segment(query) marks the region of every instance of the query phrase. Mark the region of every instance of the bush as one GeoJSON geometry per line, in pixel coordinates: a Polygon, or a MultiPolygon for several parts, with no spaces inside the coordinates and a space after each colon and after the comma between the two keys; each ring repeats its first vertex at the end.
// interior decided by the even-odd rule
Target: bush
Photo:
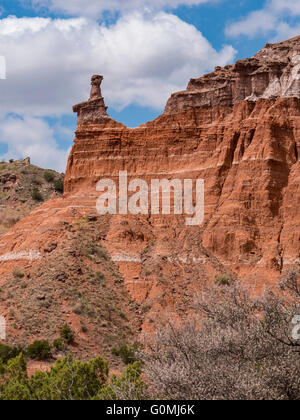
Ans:
{"type": "Polygon", "coordinates": [[[61,352],[65,350],[65,345],[64,341],[60,338],[55,340],[54,339],[53,345],[56,350],[56,351],[61,352]]]}
{"type": "Polygon", "coordinates": [[[0,367],[1,374],[0,389],[0,400],[20,400],[24,401],[33,400],[49,400],[53,401],[64,400],[91,400],[95,398],[108,383],[108,364],[100,357],[87,362],[74,361],[71,356],[57,361],[55,365],[47,372],[37,371],[33,376],[29,377],[25,358],[21,355],[8,362],[8,364],[0,367]]]}
{"type": "Polygon", "coordinates": [[[45,171],[44,174],[44,179],[48,182],[50,183],[54,181],[55,177],[54,173],[50,171],[45,171]]]}
{"type": "Polygon", "coordinates": [[[229,286],[233,284],[233,280],[231,276],[226,274],[224,274],[216,276],[215,280],[215,284],[218,286],[229,286]]]}
{"type": "Polygon", "coordinates": [[[18,269],[14,269],[16,270],[13,270],[13,277],[16,279],[21,279],[25,277],[24,273],[20,272],[18,269]]]}
{"type": "Polygon", "coordinates": [[[167,328],[158,332],[156,337],[151,337],[141,357],[144,364],[144,373],[150,388],[153,398],[176,400],[300,400],[300,365],[299,361],[300,341],[292,337],[293,320],[300,312],[300,282],[299,275],[290,275],[282,284],[282,290],[280,294],[268,292],[262,297],[253,297],[251,289],[247,289],[236,283],[223,289],[218,286],[206,288],[201,295],[201,299],[198,304],[199,314],[180,325],[173,323],[167,328]]]}
{"type": "Polygon", "coordinates": [[[90,259],[97,258],[101,258],[107,261],[109,258],[106,250],[103,248],[90,241],[85,243],[81,246],[80,251],[81,255],[88,257],[90,259]]]}
{"type": "Polygon", "coordinates": [[[87,333],[88,332],[88,328],[84,325],[81,326],[81,330],[83,333],[87,333]]]}
{"type": "Polygon", "coordinates": [[[140,349],[141,345],[139,343],[135,343],[131,346],[126,345],[122,345],[119,349],[113,348],[112,350],[112,354],[121,358],[123,362],[127,365],[131,364],[137,361],[136,354],[139,349],[140,349]]]}
{"type": "Polygon", "coordinates": [[[44,340],[45,341],[35,341],[34,343],[27,347],[26,353],[29,358],[36,360],[47,360],[51,358],[51,347],[48,341],[44,340]]]}
{"type": "Polygon", "coordinates": [[[74,332],[72,330],[69,326],[70,325],[65,324],[63,328],[60,331],[60,336],[63,341],[67,344],[71,344],[74,342],[75,336],[74,332]]]}
{"type": "Polygon", "coordinates": [[[62,179],[57,179],[54,183],[54,187],[56,192],[63,193],[64,191],[64,183],[62,179]]]}
{"type": "Polygon", "coordinates": [[[108,385],[104,387],[95,399],[96,400],[109,400],[118,401],[131,400],[137,401],[148,400],[150,397],[148,393],[148,389],[146,385],[141,378],[142,372],[140,361],[133,364],[127,366],[122,375],[119,377],[115,375],[112,376],[108,385]]]}
{"type": "Polygon", "coordinates": [[[104,282],[106,280],[105,275],[101,272],[96,272],[96,280],[100,282],[104,282]]]}
{"type": "Polygon", "coordinates": [[[38,188],[34,188],[32,191],[32,194],[31,195],[33,200],[38,201],[43,201],[43,198],[41,193],[40,192],[38,188]]]}
{"type": "Polygon", "coordinates": [[[13,359],[19,355],[24,350],[20,347],[12,347],[1,344],[0,345],[0,361],[2,361],[2,363],[7,363],[9,360],[13,359]]]}

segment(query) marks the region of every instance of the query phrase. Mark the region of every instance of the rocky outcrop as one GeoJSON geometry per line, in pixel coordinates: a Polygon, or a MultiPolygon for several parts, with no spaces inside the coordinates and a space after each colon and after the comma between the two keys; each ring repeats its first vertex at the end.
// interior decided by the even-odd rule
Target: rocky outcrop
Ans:
{"type": "MultiPolygon", "coordinates": [[[[166,228],[165,237],[170,237],[164,251],[167,257],[175,253],[177,260],[197,260],[217,258],[220,269],[232,271],[244,279],[254,279],[262,286],[273,280],[292,265],[300,262],[299,256],[300,221],[296,214],[299,203],[298,191],[299,165],[298,155],[300,144],[299,132],[300,102],[298,98],[276,98],[254,101],[244,101],[231,107],[221,106],[213,108],[205,107],[183,111],[174,115],[164,114],[155,121],[135,129],[101,126],[78,127],[77,138],[69,159],[65,191],[72,195],[76,191],[90,191],[95,195],[95,184],[101,179],[107,177],[117,180],[119,171],[127,169],[130,179],[141,178],[149,181],[154,178],[205,179],[205,224],[196,228],[186,227],[183,220],[170,216],[157,218],[151,215],[142,222],[148,226],[148,236],[144,232],[142,237],[154,240],[159,249],[162,226],[166,228]],[[178,238],[173,241],[175,225],[180,237],[187,241],[178,247],[178,238]]],[[[119,215],[111,223],[111,236],[107,244],[113,254],[128,253],[128,247],[132,247],[132,256],[139,254],[140,244],[134,241],[129,245],[119,215]]],[[[133,220],[131,228],[134,234],[138,226],[133,220]]],[[[137,266],[136,257],[132,265],[137,266]]],[[[124,261],[128,267],[127,257],[124,261]]]]}
{"type": "MultiPolygon", "coordinates": [[[[98,234],[93,236],[93,245],[106,249],[112,265],[107,271],[117,267],[122,276],[124,286],[130,298],[138,304],[137,312],[141,318],[140,329],[151,332],[160,322],[170,318],[187,316],[193,309],[193,302],[204,285],[214,281],[216,275],[225,273],[250,284],[257,293],[275,281],[286,270],[300,264],[300,220],[298,213],[300,202],[300,101],[299,97],[300,37],[279,44],[268,45],[254,57],[217,70],[199,79],[192,79],[186,91],[172,95],[163,114],[155,120],[134,129],[128,128],[108,117],[100,88],[101,76],[94,76],[91,98],[73,109],[78,115],[78,126],[66,173],[64,198],[44,204],[0,239],[0,285],[5,288],[6,278],[14,268],[26,267],[27,273],[42,272],[49,262],[49,250],[54,241],[57,245],[53,253],[64,253],[67,246],[66,227],[83,226],[89,218],[95,220],[98,234]],[[184,215],[111,215],[99,216],[96,212],[96,201],[100,194],[96,190],[96,183],[103,178],[118,179],[119,171],[128,171],[128,181],[139,178],[149,182],[153,179],[205,179],[205,217],[202,226],[186,226],[184,215]]],[[[70,315],[75,329],[80,323],[80,314],[70,315]]],[[[0,301],[0,309],[6,310],[5,303],[0,301]]],[[[84,337],[93,342],[93,334],[84,337]]],[[[72,257],[76,256],[76,250],[72,249],[72,257]]],[[[64,305],[70,306],[67,297],[64,305]]]]}
{"type": "Polygon", "coordinates": [[[30,164],[30,157],[23,160],[10,160],[10,162],[0,162],[0,235],[7,231],[19,220],[25,217],[35,208],[41,204],[41,200],[45,201],[62,195],[62,191],[59,193],[55,187],[55,181],[63,183],[64,175],[53,171],[45,170],[30,164]],[[35,199],[32,197],[34,189],[39,192],[35,199]]]}
{"type": "Polygon", "coordinates": [[[277,44],[267,44],[263,50],[250,59],[240,60],[234,65],[229,65],[224,68],[216,67],[215,72],[206,75],[198,79],[191,79],[186,91],[173,94],[169,100],[166,107],[165,112],[169,114],[174,114],[188,109],[206,106],[208,107],[223,106],[227,106],[231,107],[245,100],[252,101],[256,101],[261,98],[265,99],[285,97],[300,97],[300,52],[299,37],[277,44]]]}
{"type": "Polygon", "coordinates": [[[103,80],[103,76],[93,75],[91,81],[92,86],[89,100],[76,105],[73,107],[73,111],[77,113],[78,117],[78,125],[96,124],[102,122],[102,120],[111,120],[107,113],[108,108],[105,104],[104,99],[102,96],[101,89],[100,87],[103,80]]]}

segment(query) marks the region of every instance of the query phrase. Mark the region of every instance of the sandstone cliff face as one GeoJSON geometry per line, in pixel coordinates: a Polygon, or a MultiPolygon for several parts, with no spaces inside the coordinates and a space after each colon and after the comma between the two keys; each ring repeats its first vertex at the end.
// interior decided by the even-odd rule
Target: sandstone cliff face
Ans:
{"type": "Polygon", "coordinates": [[[300,87],[300,55],[299,36],[290,40],[277,44],[267,44],[264,49],[250,59],[241,60],[237,61],[235,65],[229,65],[224,68],[216,67],[215,72],[204,76],[198,79],[191,79],[186,91],[173,94],[167,104],[165,111],[167,113],[175,113],[192,108],[206,106],[213,107],[223,105],[231,107],[245,100],[257,101],[260,97],[264,99],[286,97],[299,97],[300,87]]]}
{"type": "MultiPolygon", "coordinates": [[[[109,118],[100,90],[94,87],[90,100],[73,108],[79,115],[76,137],[68,162],[64,198],[47,203],[18,224],[8,233],[0,238],[0,264],[1,284],[4,288],[11,271],[17,267],[25,267],[30,275],[38,266],[41,271],[49,259],[48,244],[55,242],[61,251],[66,240],[65,225],[73,225],[87,216],[95,218],[100,234],[92,240],[95,244],[106,249],[113,265],[120,271],[129,300],[133,299],[139,305],[140,327],[143,331],[151,331],[161,322],[174,317],[182,318],[191,312],[195,298],[205,283],[212,282],[217,274],[226,273],[252,285],[257,292],[275,281],[284,271],[300,264],[300,220],[298,213],[300,202],[300,166],[299,161],[300,139],[300,37],[279,44],[267,46],[255,56],[191,81],[186,91],[172,95],[163,114],[157,119],[132,130],[109,118]],[[117,179],[119,171],[127,170],[129,179],[194,179],[201,178],[205,180],[205,218],[202,226],[186,226],[184,216],[167,215],[114,215],[100,216],[96,214],[96,182],[104,178],[117,179]]],[[[79,315],[68,314],[75,326],[80,324],[79,315]]],[[[8,314],[6,302],[0,300],[0,309],[8,314]]],[[[93,334],[86,336],[86,341],[93,341],[93,334]]]]}

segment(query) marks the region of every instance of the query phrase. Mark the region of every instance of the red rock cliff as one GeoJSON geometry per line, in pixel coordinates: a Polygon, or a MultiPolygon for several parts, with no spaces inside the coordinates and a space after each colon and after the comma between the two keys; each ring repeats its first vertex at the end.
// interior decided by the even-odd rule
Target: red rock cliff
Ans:
{"type": "Polygon", "coordinates": [[[64,199],[47,203],[33,213],[0,239],[0,273],[6,275],[14,268],[23,266],[26,259],[29,268],[48,259],[44,244],[62,241],[65,236],[64,224],[96,213],[96,182],[103,178],[117,179],[120,170],[127,170],[129,178],[156,179],[192,179],[201,178],[205,180],[205,218],[202,226],[186,226],[183,216],[140,215],[136,216],[99,216],[97,222],[103,231],[98,240],[108,251],[124,278],[127,292],[141,305],[143,330],[151,330],[157,321],[174,316],[183,316],[191,310],[194,297],[200,292],[203,283],[213,281],[216,274],[226,273],[250,283],[259,290],[271,283],[285,270],[300,263],[300,219],[298,212],[300,201],[300,167],[299,162],[300,132],[300,37],[279,44],[269,45],[251,59],[243,60],[197,79],[191,80],[186,91],[176,93],[169,99],[164,113],[157,119],[132,130],[109,118],[100,89],[101,77],[94,76],[90,100],[75,106],[73,110],[79,114],[75,141],[68,161],[64,199]]]}

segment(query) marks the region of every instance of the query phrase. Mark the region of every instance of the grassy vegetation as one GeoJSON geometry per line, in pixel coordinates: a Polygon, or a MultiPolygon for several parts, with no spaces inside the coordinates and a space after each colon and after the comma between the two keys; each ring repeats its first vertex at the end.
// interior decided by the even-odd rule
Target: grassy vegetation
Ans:
{"type": "Polygon", "coordinates": [[[43,202],[51,198],[63,194],[64,175],[51,170],[46,170],[30,164],[28,160],[24,160],[16,161],[11,159],[9,162],[0,162],[0,234],[4,233],[13,226],[21,219],[28,215],[30,211],[43,202]]]}
{"type": "Polygon", "coordinates": [[[108,364],[102,357],[98,357],[87,362],[78,361],[69,356],[57,361],[47,372],[41,371],[37,371],[33,376],[29,377],[27,370],[27,364],[24,356],[21,352],[18,356],[10,360],[6,363],[0,361],[0,372],[1,376],[0,387],[0,400],[21,400],[27,401],[48,400],[52,401],[63,400],[122,400],[126,399],[139,400],[148,399],[147,387],[141,378],[141,367],[139,363],[135,363],[127,367],[124,371],[122,375],[118,377],[114,375],[109,378],[109,368],[108,364]]]}

